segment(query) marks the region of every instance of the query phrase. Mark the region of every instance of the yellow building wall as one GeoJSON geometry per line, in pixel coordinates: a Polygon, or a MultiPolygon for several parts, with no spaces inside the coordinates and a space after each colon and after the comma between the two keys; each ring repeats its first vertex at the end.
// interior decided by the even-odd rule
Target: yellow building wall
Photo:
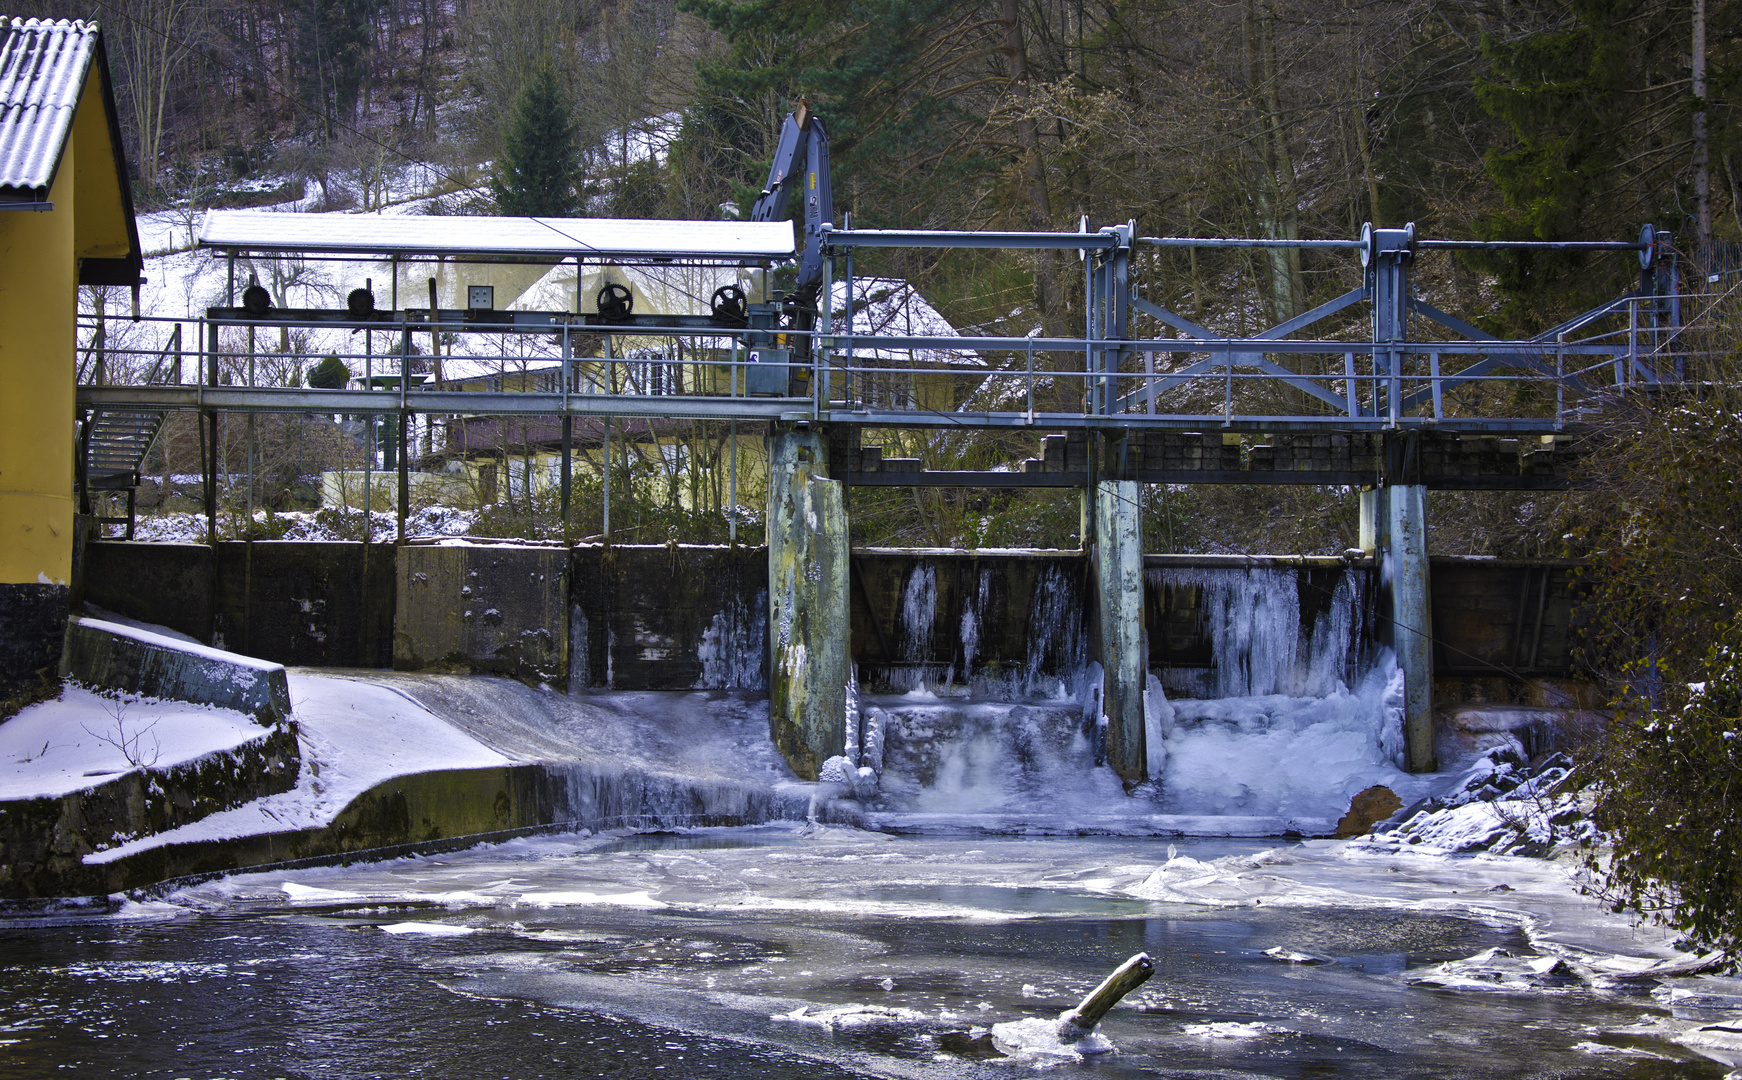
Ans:
{"type": "Polygon", "coordinates": [[[130,233],[120,187],[123,180],[115,166],[115,154],[104,108],[97,66],[93,64],[85,82],[69,142],[69,158],[63,159],[62,174],[72,172],[77,213],[74,223],[74,252],[77,257],[122,258],[130,252],[130,233]],[[83,168],[70,169],[75,151],[78,159],[86,164],[83,168]]]}
{"type": "MultiPolygon", "coordinates": [[[[73,533],[74,398],[77,280],[76,213],[79,140],[70,138],[49,197],[55,206],[51,212],[0,211],[0,583],[66,583],[70,580],[73,533]]],[[[81,114],[101,116],[101,107],[80,109],[81,114]]]]}

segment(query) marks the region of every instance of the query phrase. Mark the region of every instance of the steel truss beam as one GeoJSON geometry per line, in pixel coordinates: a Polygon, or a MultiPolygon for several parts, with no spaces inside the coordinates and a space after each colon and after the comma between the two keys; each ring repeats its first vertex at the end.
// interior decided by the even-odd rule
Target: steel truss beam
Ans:
{"type": "Polygon", "coordinates": [[[570,312],[470,312],[409,308],[354,317],[338,311],[210,309],[201,334],[203,386],[79,386],[80,408],[132,407],[220,412],[300,412],[359,415],[674,417],[715,420],[823,422],[873,428],[1228,431],[1253,433],[1436,430],[1451,433],[1529,435],[1569,430],[1580,414],[1564,407],[1565,395],[1591,397],[1590,370],[1614,363],[1618,383],[1656,382],[1661,374],[1640,359],[1641,332],[1652,333],[1675,307],[1651,291],[1665,280],[1650,268],[1669,257],[1668,236],[1646,229],[1638,243],[1506,243],[1417,240],[1412,229],[1367,229],[1358,241],[1140,237],[1131,223],[1090,231],[1086,222],[1079,232],[973,232],[819,229],[829,275],[835,258],[847,258],[860,247],[990,248],[1076,250],[1084,255],[1085,320],[1081,336],[1024,337],[857,334],[851,318],[833,323],[829,304],[816,313],[816,325],[796,319],[790,304],[753,305],[749,326],[710,315],[637,315],[622,325],[602,326],[599,316],[570,312]],[[217,386],[218,327],[293,325],[369,329],[403,337],[430,332],[554,334],[564,340],[563,367],[644,362],[632,359],[571,357],[566,344],[571,333],[714,339],[734,342],[730,365],[716,356],[693,363],[732,368],[734,394],[714,396],[413,390],[368,391],[217,386]],[[1527,341],[1501,341],[1411,295],[1408,270],[1416,250],[1521,248],[1640,253],[1641,288],[1527,341]],[[1226,337],[1132,293],[1130,258],[1137,248],[1288,247],[1358,252],[1366,272],[1364,285],[1249,338],[1226,337]],[[836,391],[859,374],[893,371],[980,382],[1012,404],[1026,390],[1029,407],[942,411],[862,407],[836,391]],[[1447,415],[1445,392],[1500,378],[1508,368],[1557,391],[1554,416],[1447,415]],[[748,349],[773,346],[777,334],[789,337],[808,396],[740,397],[748,349]],[[1010,367],[920,366],[892,368],[856,360],[854,350],[971,350],[1015,357],[1010,367]],[[1239,413],[1234,390],[1255,380],[1280,384],[1311,398],[1307,410],[1275,415],[1239,413]],[[1372,303],[1373,319],[1369,340],[1302,339],[1291,336],[1361,302],[1372,303]],[[1164,412],[1158,396],[1191,385],[1222,388],[1220,412],[1164,412]],[[1034,409],[1036,386],[1065,387],[1072,398],[1080,381],[1083,408],[1068,412],[1034,409]],[[1566,341],[1602,317],[1632,314],[1627,338],[1566,341]],[[1128,327],[1132,307],[1186,337],[1135,340],[1128,327]],[[1411,341],[1407,333],[1412,312],[1462,336],[1458,341],[1411,341]],[[1294,354],[1342,359],[1340,374],[1293,370],[1277,359],[1294,354]],[[1076,371],[1036,369],[1034,354],[1080,357],[1076,371]],[[1173,370],[1156,370],[1156,355],[1194,353],[1194,362],[1173,370]],[[1467,367],[1442,375],[1438,366],[1442,358],[1470,357],[1467,367]],[[1145,371],[1123,370],[1133,358],[1143,358],[1145,371]],[[1642,328],[1640,315],[1649,303],[1651,326],[1642,328]]]}

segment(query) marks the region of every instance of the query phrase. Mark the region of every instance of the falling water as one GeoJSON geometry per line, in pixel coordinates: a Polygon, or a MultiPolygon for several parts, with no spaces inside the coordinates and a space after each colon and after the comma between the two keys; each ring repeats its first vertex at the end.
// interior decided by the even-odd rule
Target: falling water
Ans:
{"type": "Polygon", "coordinates": [[[1170,669],[1163,677],[1166,687],[1195,697],[1224,698],[1271,695],[1324,696],[1355,681],[1359,598],[1358,578],[1343,573],[1329,596],[1307,596],[1311,608],[1323,609],[1309,624],[1302,625],[1301,573],[1293,569],[1241,568],[1172,568],[1147,572],[1149,589],[1197,590],[1202,630],[1210,641],[1214,659],[1210,670],[1170,669]]]}
{"type": "MultiPolygon", "coordinates": [[[[867,802],[874,821],[887,827],[1257,833],[1328,833],[1355,793],[1375,783],[1389,784],[1409,801],[1413,781],[1397,769],[1399,684],[1389,655],[1363,659],[1359,617],[1365,580],[1354,572],[1310,576],[1292,569],[1171,569],[1150,574],[1150,587],[1190,591],[1211,656],[1208,669],[1172,668],[1149,678],[1144,701],[1146,783],[1130,794],[1106,765],[1100,666],[1089,663],[1080,580],[1056,563],[1038,573],[1026,625],[1027,657],[1019,678],[1003,683],[977,678],[970,699],[944,699],[922,691],[866,703],[885,713],[883,791],[867,802]],[[1163,680],[1182,696],[1170,701],[1163,680]]],[[[977,646],[987,578],[975,598],[963,604],[964,652],[977,646]]],[[[908,596],[924,595],[910,581],[908,596]]]]}
{"type": "Polygon", "coordinates": [[[1037,577],[1027,625],[1028,652],[1022,676],[1022,690],[1027,696],[1044,691],[1050,678],[1056,688],[1062,689],[1072,683],[1087,664],[1087,644],[1079,585],[1056,564],[1048,564],[1037,577]]]}
{"type": "Polygon", "coordinates": [[[746,603],[742,594],[734,595],[722,611],[714,615],[697,646],[697,659],[702,663],[702,673],[695,686],[702,689],[740,689],[757,690],[767,688],[764,664],[767,634],[767,591],[760,590],[752,603],[746,603]]]}
{"type": "Polygon", "coordinates": [[[903,595],[901,613],[902,643],[902,659],[910,663],[921,663],[930,658],[938,595],[936,567],[930,562],[918,562],[910,573],[903,595]]]}
{"type": "Polygon", "coordinates": [[[981,613],[985,610],[990,591],[992,572],[988,567],[980,571],[976,594],[962,605],[960,632],[962,647],[962,669],[964,676],[971,676],[979,645],[981,613]]]}

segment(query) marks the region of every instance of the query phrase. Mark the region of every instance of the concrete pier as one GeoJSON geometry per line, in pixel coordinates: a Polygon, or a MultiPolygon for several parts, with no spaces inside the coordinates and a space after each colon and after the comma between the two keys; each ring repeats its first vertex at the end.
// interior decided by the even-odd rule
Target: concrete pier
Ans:
{"type": "MultiPolygon", "coordinates": [[[[1437,768],[1433,718],[1434,640],[1431,597],[1432,585],[1427,549],[1426,486],[1419,483],[1392,483],[1359,491],[1359,547],[1381,559],[1383,585],[1389,600],[1379,638],[1391,644],[1405,678],[1404,730],[1407,768],[1413,772],[1431,772],[1437,768]]],[[[1410,440],[1399,440],[1387,447],[1387,467],[1394,475],[1409,476],[1412,469],[1419,470],[1419,447],[1410,440]]]]}
{"type": "Polygon", "coordinates": [[[1391,639],[1405,682],[1404,730],[1406,749],[1406,767],[1413,772],[1431,772],[1437,768],[1433,727],[1433,633],[1431,613],[1431,587],[1426,538],[1426,488],[1418,484],[1391,485],[1382,492],[1383,551],[1390,592],[1391,639]]]}
{"type": "Polygon", "coordinates": [[[1090,553],[1096,590],[1096,648],[1104,679],[1103,708],[1108,720],[1107,743],[1108,763],[1128,786],[1147,779],[1143,694],[1148,674],[1148,650],[1144,624],[1144,566],[1139,515],[1140,485],[1134,481],[1099,481],[1093,495],[1094,543],[1090,553]]]}
{"type": "Polygon", "coordinates": [[[768,435],[769,500],[767,522],[769,571],[770,735],[794,773],[814,781],[824,760],[844,752],[846,687],[850,672],[849,637],[849,544],[844,485],[827,477],[826,442],[816,430],[775,425],[768,435]]]}

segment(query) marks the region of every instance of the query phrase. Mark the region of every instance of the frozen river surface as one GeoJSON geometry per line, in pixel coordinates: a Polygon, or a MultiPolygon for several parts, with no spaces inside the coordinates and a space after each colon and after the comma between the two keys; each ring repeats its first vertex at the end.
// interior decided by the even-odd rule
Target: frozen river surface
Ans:
{"type": "Polygon", "coordinates": [[[1574,890],[1563,866],[1528,859],[1401,856],[1329,843],[1181,842],[1111,838],[922,837],[784,827],[611,837],[550,836],[444,856],[340,868],[237,875],[106,914],[62,914],[0,922],[0,977],[6,983],[0,1077],[665,1077],[1030,1076],[1035,1063],[999,1056],[987,1032],[995,1023],[1058,1015],[1128,955],[1148,952],[1156,975],[1101,1025],[1114,1053],[1053,1066],[1045,1075],[1125,1077],[1722,1077],[1727,1070],[1654,1033],[1674,1026],[1663,981],[1630,981],[1618,956],[1668,956],[1663,939],[1606,916],[1574,890]],[[1285,963],[1266,949],[1319,961],[1285,963]]]}

